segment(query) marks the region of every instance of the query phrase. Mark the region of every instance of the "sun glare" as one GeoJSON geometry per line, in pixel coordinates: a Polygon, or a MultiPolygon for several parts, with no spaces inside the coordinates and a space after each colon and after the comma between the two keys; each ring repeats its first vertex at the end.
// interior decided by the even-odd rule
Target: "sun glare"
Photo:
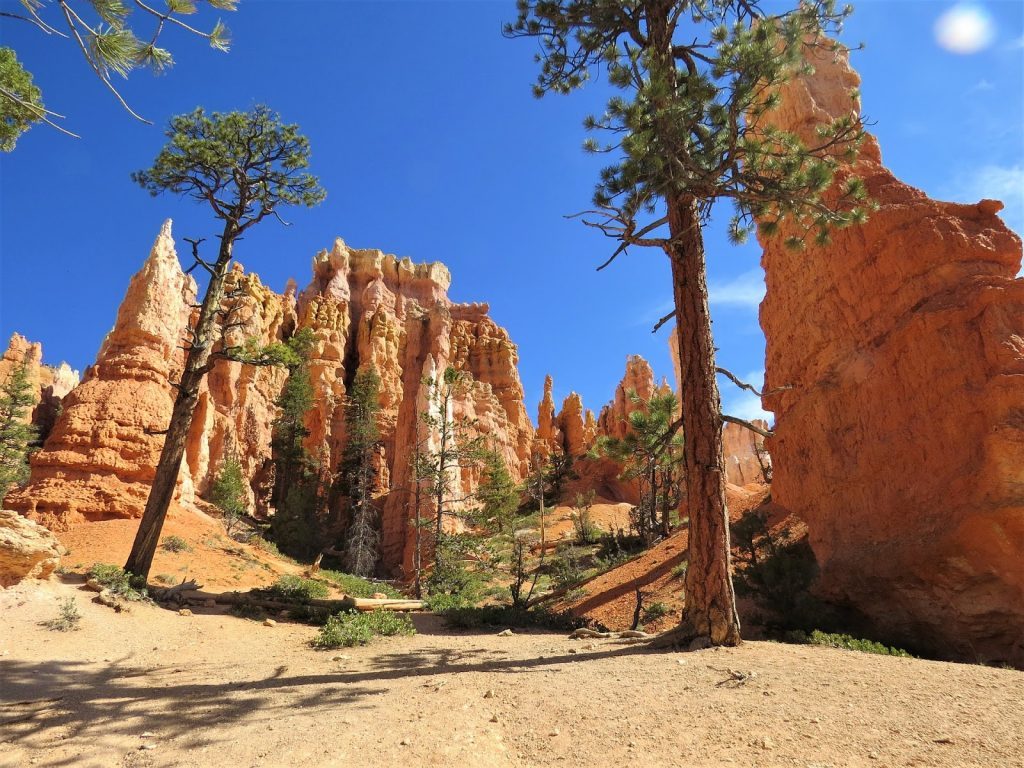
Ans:
{"type": "Polygon", "coordinates": [[[973,4],[961,3],[950,8],[937,19],[935,27],[935,39],[941,47],[954,53],[966,55],[978,52],[989,46],[994,37],[994,26],[990,15],[981,7],[973,4]]]}

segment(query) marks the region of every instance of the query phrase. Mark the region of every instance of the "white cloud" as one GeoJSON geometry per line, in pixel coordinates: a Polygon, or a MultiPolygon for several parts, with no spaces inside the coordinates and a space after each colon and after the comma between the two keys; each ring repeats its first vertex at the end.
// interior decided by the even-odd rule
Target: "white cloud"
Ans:
{"type": "Polygon", "coordinates": [[[976,92],[980,92],[991,91],[995,89],[995,85],[990,81],[983,78],[968,90],[969,93],[976,92]]]}
{"type": "Polygon", "coordinates": [[[753,308],[757,308],[765,294],[764,274],[761,269],[755,269],[740,274],[733,279],[725,283],[713,284],[709,287],[709,299],[712,304],[753,308]]]}
{"type": "Polygon", "coordinates": [[[949,185],[947,195],[955,201],[973,203],[985,199],[1001,200],[1006,206],[1000,214],[1006,224],[1024,237],[1024,165],[1002,166],[991,164],[980,167],[969,173],[962,174],[949,185]]]}
{"type": "Polygon", "coordinates": [[[964,55],[976,53],[991,45],[995,35],[995,30],[990,14],[979,6],[969,3],[958,3],[939,16],[935,24],[934,31],[936,40],[940,46],[951,52],[964,55]]]}

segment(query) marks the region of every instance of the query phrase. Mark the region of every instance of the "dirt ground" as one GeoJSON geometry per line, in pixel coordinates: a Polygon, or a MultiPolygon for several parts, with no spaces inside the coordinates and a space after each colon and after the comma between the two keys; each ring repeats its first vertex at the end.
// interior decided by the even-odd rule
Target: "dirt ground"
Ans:
{"type": "MultiPolygon", "coordinates": [[[[157,583],[172,584],[195,578],[208,589],[243,590],[270,584],[282,575],[301,573],[304,568],[254,546],[234,541],[227,536],[220,522],[200,512],[173,506],[162,529],[162,543],[173,535],[183,539],[189,547],[187,551],[173,552],[159,546],[156,552],[150,577],[157,583]]],[[[139,525],[136,519],[114,519],[80,524],[55,534],[67,550],[62,561],[63,568],[82,574],[96,562],[123,565],[127,558],[139,525]]]]}
{"type": "Polygon", "coordinates": [[[452,632],[431,616],[416,616],[419,634],[354,649],[315,652],[307,644],[316,629],[286,622],[270,627],[213,611],[186,616],[153,605],[137,605],[126,615],[89,602],[90,595],[71,583],[23,584],[0,593],[0,766],[476,766],[802,766],[1024,766],[1024,674],[1016,671],[863,654],[817,647],[748,642],[739,648],[688,653],[655,652],[614,640],[571,640],[563,635],[538,632],[502,637],[496,631],[452,632]],[[56,616],[58,598],[74,596],[83,615],[79,632],[54,632],[39,623],[56,616]]]}

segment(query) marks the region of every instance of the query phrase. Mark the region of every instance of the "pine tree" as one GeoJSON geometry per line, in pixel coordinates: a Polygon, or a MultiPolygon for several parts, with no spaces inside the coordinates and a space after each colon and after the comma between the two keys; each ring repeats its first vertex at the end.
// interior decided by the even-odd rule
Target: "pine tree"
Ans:
{"type": "Polygon", "coordinates": [[[454,401],[469,383],[469,374],[448,366],[440,377],[427,378],[424,382],[428,390],[428,407],[420,416],[427,435],[426,444],[419,453],[419,460],[415,472],[417,484],[423,483],[424,492],[433,507],[432,531],[433,569],[431,581],[436,585],[446,580],[454,565],[449,560],[459,555],[460,543],[444,531],[444,520],[457,514],[456,510],[472,497],[463,494],[456,482],[462,471],[478,465],[483,448],[482,438],[472,434],[473,423],[464,418],[454,418],[454,401]]]}
{"type": "Polygon", "coordinates": [[[683,458],[683,435],[671,429],[679,405],[675,394],[654,394],[646,403],[632,390],[628,396],[637,407],[629,415],[628,430],[623,438],[600,436],[595,447],[595,452],[609,457],[623,464],[622,478],[636,480],[640,487],[640,503],[638,513],[638,532],[646,545],[651,545],[658,533],[669,534],[671,512],[677,507],[680,500],[680,479],[678,470],[683,458]]]}
{"type": "Polygon", "coordinates": [[[18,138],[34,124],[46,117],[47,113],[43,105],[39,88],[34,85],[32,77],[17,60],[14,50],[6,47],[0,47],[0,151],[11,152],[15,147],[18,138]]]}
{"type": "MultiPolygon", "coordinates": [[[[834,121],[811,145],[771,125],[766,115],[779,104],[779,87],[796,75],[810,71],[804,57],[808,47],[834,46],[823,34],[839,27],[850,9],[836,11],[833,0],[804,0],[796,9],[770,14],[750,0],[517,0],[518,17],[504,29],[507,36],[537,38],[540,68],[534,94],[570,92],[581,87],[593,73],[602,73],[620,93],[611,98],[603,115],[586,119],[586,127],[613,137],[610,146],[588,139],[586,149],[617,155],[614,163],[603,170],[585,221],[619,243],[606,265],[631,246],[660,247],[670,262],[681,373],[681,417],[675,425],[683,429],[687,504],[690,516],[690,564],[686,580],[687,601],[681,625],[661,642],[681,645],[695,640],[726,645],[739,644],[740,633],[730,572],[721,412],[708,298],[702,229],[716,201],[729,200],[734,208],[730,237],[741,242],[755,225],[769,235],[782,225],[826,243],[829,229],[865,220],[864,187],[859,179],[847,179],[832,193],[835,170],[840,159],[851,159],[864,135],[859,120],[852,116],[834,121]]],[[[787,241],[798,248],[804,237],[793,234],[787,241]]]]}
{"type": "Polygon", "coordinates": [[[222,513],[226,531],[229,537],[240,519],[248,512],[246,488],[246,483],[241,464],[233,453],[229,453],[222,462],[220,469],[210,488],[209,495],[210,502],[216,506],[222,513]]]}
{"type": "Polygon", "coordinates": [[[345,537],[344,562],[347,572],[366,577],[373,575],[380,555],[381,536],[379,515],[374,500],[376,479],[375,458],[380,438],[378,424],[380,378],[373,366],[357,371],[350,389],[345,407],[346,443],[340,471],[342,491],[349,501],[349,523],[345,537]]]}
{"type": "Polygon", "coordinates": [[[500,534],[504,533],[509,529],[520,502],[519,492],[516,484],[513,480],[502,457],[492,449],[487,449],[482,456],[482,476],[476,494],[476,500],[481,504],[476,518],[486,526],[493,528],[500,534]]]}
{"type": "Polygon", "coordinates": [[[295,359],[288,348],[276,344],[264,349],[230,346],[222,336],[231,312],[222,307],[225,297],[225,283],[236,240],[270,215],[280,220],[279,208],[289,205],[316,206],[326,197],[316,178],[303,170],[308,166],[309,143],[295,125],[284,124],[268,107],[260,105],[247,112],[206,114],[201,107],[189,114],[172,118],[166,134],[169,140],[150,169],[133,173],[132,178],[154,196],[164,192],[188,196],[211,207],[215,217],[223,222],[217,256],[212,262],[199,257],[199,240],[193,241],[194,267],[201,267],[210,276],[194,327],[190,327],[184,369],[176,388],[177,394],[147,504],[125,570],[145,579],[148,575],[164,520],[172,499],[202,381],[218,359],[229,359],[251,364],[285,364],[295,359]]]}
{"type": "MultiPolygon", "coordinates": [[[[0,16],[29,23],[45,34],[61,37],[77,45],[88,66],[126,111],[135,118],[146,123],[150,122],[133,111],[113,83],[112,76],[128,77],[129,73],[139,68],[148,68],[158,75],[174,65],[174,59],[170,51],[157,45],[164,31],[172,27],[206,40],[215,49],[227,52],[230,42],[227,27],[218,19],[208,32],[201,30],[195,22],[188,23],[182,18],[195,13],[201,0],[167,0],[158,8],[138,0],[133,3],[125,0],[57,0],[48,4],[40,0],[21,0],[24,13],[0,12],[0,16]],[[134,9],[141,11],[137,16],[131,16],[134,9]]],[[[50,120],[64,116],[42,108],[37,87],[27,90],[12,86],[0,65],[0,115],[4,119],[22,114],[21,133],[33,122],[41,121],[70,136],[77,136],[50,120]]],[[[205,0],[211,9],[234,12],[238,0],[205,0]]],[[[0,150],[9,151],[0,143],[0,150]]]]}
{"type": "Polygon", "coordinates": [[[0,387],[0,509],[7,493],[27,480],[29,472],[28,457],[30,446],[37,436],[37,430],[27,422],[29,411],[34,404],[33,387],[28,375],[28,365],[24,362],[15,366],[0,387]]]}

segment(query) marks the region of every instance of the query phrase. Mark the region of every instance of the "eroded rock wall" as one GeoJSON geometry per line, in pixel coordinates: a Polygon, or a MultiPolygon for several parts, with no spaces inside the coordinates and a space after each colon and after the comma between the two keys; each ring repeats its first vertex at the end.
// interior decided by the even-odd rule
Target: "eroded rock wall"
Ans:
{"type": "MultiPolygon", "coordinates": [[[[767,294],[761,306],[761,323],[767,338],[766,389],[793,386],[764,399],[765,407],[776,414],[776,436],[768,442],[775,464],[773,499],[806,520],[821,570],[820,589],[829,598],[861,611],[879,638],[948,657],[1024,662],[1024,281],[1015,277],[1021,266],[1021,240],[996,216],[1002,205],[988,199],[972,205],[938,202],[894,177],[882,163],[877,143],[870,136],[852,172],[862,177],[879,208],[864,226],[834,232],[831,246],[788,250],[779,238],[763,239],[767,294]]],[[[775,122],[812,140],[819,123],[860,111],[853,90],[860,82],[844,57],[819,52],[815,75],[787,86],[775,122]]]]}
{"type": "Polygon", "coordinates": [[[22,335],[16,333],[11,336],[7,347],[0,359],[0,383],[4,383],[18,366],[25,365],[28,379],[32,387],[33,404],[24,415],[24,421],[36,427],[41,441],[49,435],[61,407],[62,400],[79,382],[79,373],[64,362],[56,366],[43,364],[42,345],[37,342],[30,342],[22,335]]]}

